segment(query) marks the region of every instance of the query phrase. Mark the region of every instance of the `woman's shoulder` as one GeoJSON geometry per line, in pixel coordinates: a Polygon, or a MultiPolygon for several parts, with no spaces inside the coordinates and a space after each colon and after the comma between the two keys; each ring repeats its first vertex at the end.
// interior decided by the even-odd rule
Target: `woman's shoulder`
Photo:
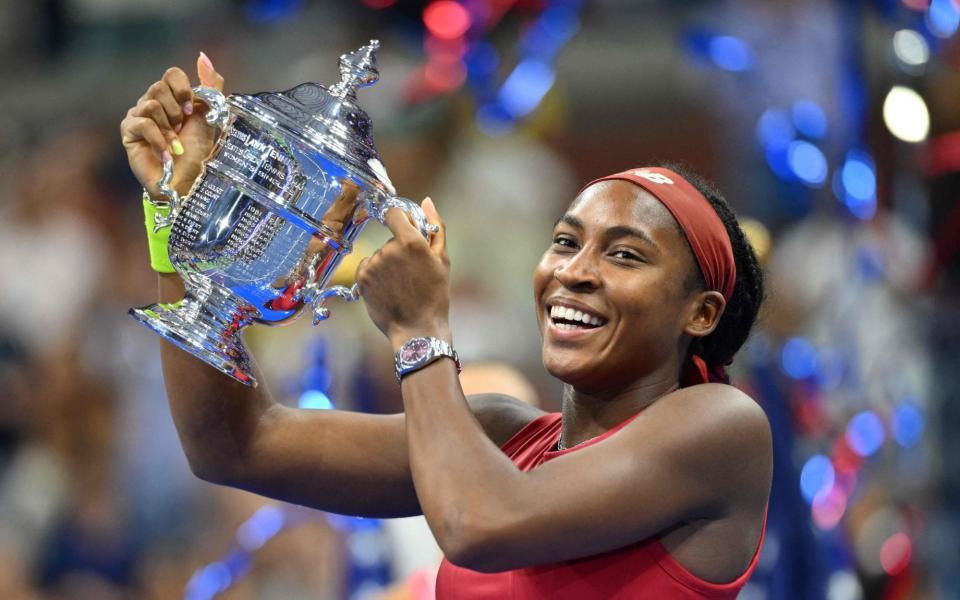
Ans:
{"type": "Polygon", "coordinates": [[[761,479],[765,479],[767,470],[772,464],[772,436],[768,419],[761,406],[745,392],[733,386],[715,383],[707,383],[679,389],[658,401],[644,412],[647,431],[657,431],[663,441],[676,450],[678,454],[703,468],[706,472],[721,473],[729,469],[742,472],[742,467],[748,463],[754,466],[761,479]]]}
{"type": "Polygon", "coordinates": [[[694,411],[709,421],[717,420],[735,422],[742,421],[748,425],[769,427],[766,414],[756,400],[740,389],[731,385],[719,383],[705,383],[678,389],[669,394],[669,402],[662,403],[665,408],[685,412],[694,411]]]}
{"type": "Polygon", "coordinates": [[[548,413],[536,407],[505,394],[488,394],[467,395],[467,401],[474,415],[488,436],[497,446],[501,446],[533,420],[548,413]]]}

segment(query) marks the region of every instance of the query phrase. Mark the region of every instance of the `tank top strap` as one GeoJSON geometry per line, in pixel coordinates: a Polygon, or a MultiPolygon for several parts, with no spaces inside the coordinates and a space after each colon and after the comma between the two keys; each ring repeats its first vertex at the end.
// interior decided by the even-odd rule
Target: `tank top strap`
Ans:
{"type": "Polygon", "coordinates": [[[675,558],[670,553],[658,539],[653,545],[657,563],[663,571],[680,583],[693,590],[708,596],[723,596],[741,589],[754,573],[758,564],[765,537],[769,505],[765,509],[759,541],[751,560],[745,571],[735,579],[726,583],[715,583],[707,581],[693,574],[675,558]]]}

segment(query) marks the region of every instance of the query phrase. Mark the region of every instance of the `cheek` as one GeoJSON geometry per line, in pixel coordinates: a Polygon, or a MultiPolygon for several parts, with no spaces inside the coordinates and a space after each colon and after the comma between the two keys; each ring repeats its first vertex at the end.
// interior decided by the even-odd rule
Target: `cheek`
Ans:
{"type": "Polygon", "coordinates": [[[553,277],[554,267],[551,263],[547,254],[545,254],[535,268],[533,272],[532,281],[535,300],[539,301],[547,286],[553,277]]]}

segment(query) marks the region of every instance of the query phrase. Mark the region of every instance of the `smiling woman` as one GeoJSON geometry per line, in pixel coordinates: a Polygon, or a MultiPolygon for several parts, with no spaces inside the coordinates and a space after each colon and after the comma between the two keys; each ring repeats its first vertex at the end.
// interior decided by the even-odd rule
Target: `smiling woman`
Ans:
{"type": "Polygon", "coordinates": [[[486,535],[499,541],[475,566],[492,573],[479,573],[444,562],[438,580],[438,598],[595,598],[734,597],[752,573],[759,554],[771,474],[770,432],[762,411],[746,396],[726,384],[724,369],[747,336],[762,300],[762,276],[754,255],[721,195],[697,178],[674,167],[630,170],[597,180],[585,188],[555,225],[552,241],[532,277],[546,369],[566,384],[562,415],[543,415],[533,420],[501,448],[528,478],[519,480],[513,501],[499,508],[510,517],[484,515],[503,525],[484,524],[486,535]],[[561,502],[545,499],[535,506],[536,491],[561,502]],[[728,317],[735,327],[718,328],[728,317]]]}
{"type": "MultiPolygon", "coordinates": [[[[715,191],[676,168],[652,167],[615,174],[587,185],[561,218],[533,278],[544,366],[565,384],[562,414],[547,414],[506,396],[463,396],[449,324],[449,265],[444,227],[431,200],[421,206],[440,231],[427,241],[399,210],[386,215],[393,238],[357,269],[357,280],[369,315],[395,348],[405,412],[395,415],[299,410],[275,403],[266,386],[247,388],[167,343],[160,352],[171,410],[192,470],[201,478],[328,511],[378,517],[424,514],[446,557],[436,581],[438,599],[732,598],[752,574],[762,541],[772,464],[770,431],[762,409],[726,381],[723,369],[746,339],[762,299],[761,271],[730,210],[715,191]]],[[[187,146],[177,157],[177,172],[195,175],[212,146],[185,72],[171,67],[130,110],[120,129],[132,170],[146,188],[156,180],[170,139],[187,146]]],[[[176,274],[159,274],[161,302],[181,299],[184,287],[176,274]]],[[[223,81],[206,59],[197,65],[204,84],[222,87],[223,81]]],[[[194,182],[188,177],[175,183],[186,191],[194,182]]]]}

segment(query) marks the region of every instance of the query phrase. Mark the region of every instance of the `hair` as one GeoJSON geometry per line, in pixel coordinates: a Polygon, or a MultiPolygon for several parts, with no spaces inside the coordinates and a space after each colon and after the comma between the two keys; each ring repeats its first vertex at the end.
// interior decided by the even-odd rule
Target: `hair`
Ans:
{"type": "MultiPolygon", "coordinates": [[[[657,166],[669,169],[682,176],[706,198],[722,221],[730,239],[736,268],[736,278],[733,292],[715,329],[708,336],[693,338],[687,354],[697,354],[709,365],[728,365],[748,337],[755,322],[764,297],[763,273],[753,248],[740,227],[735,214],[717,187],[685,166],[668,162],[660,162],[657,166]]],[[[696,260],[685,284],[689,290],[702,290],[706,288],[705,280],[696,260]]],[[[689,246],[686,236],[680,231],[681,235],[689,246]]]]}

